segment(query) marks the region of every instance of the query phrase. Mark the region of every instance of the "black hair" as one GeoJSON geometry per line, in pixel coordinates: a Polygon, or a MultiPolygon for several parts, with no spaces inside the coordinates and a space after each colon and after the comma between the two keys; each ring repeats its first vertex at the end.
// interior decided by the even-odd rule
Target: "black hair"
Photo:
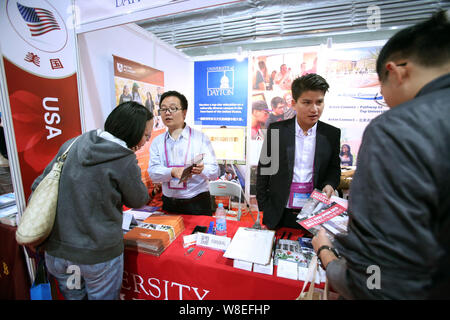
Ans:
{"type": "Polygon", "coordinates": [[[329,85],[325,79],[321,76],[315,73],[311,73],[297,78],[293,81],[291,86],[292,96],[296,102],[302,94],[307,91],[321,91],[325,94],[329,89],[329,85]]]}
{"type": "Polygon", "coordinates": [[[133,101],[129,101],[118,105],[108,116],[104,125],[104,130],[118,138],[126,142],[127,146],[131,148],[137,145],[143,137],[147,122],[148,121],[153,119],[153,113],[139,103],[133,101]]]}
{"type": "Polygon", "coordinates": [[[177,97],[180,101],[182,109],[185,110],[188,108],[188,102],[185,96],[182,94],[176,91],[167,91],[162,94],[160,100],[160,106],[166,97],[173,96],[177,97]]]}
{"type": "Polygon", "coordinates": [[[343,152],[342,150],[345,145],[348,149],[347,153],[349,154],[347,155],[351,155],[351,150],[350,145],[346,144],[342,144],[340,153],[339,155],[341,156],[345,154],[344,150],[343,152]]]}
{"type": "Polygon", "coordinates": [[[272,98],[271,102],[271,106],[273,110],[281,103],[282,104],[286,104],[286,103],[285,99],[282,98],[278,96],[276,96],[272,98]]]}
{"type": "Polygon", "coordinates": [[[427,20],[412,26],[406,28],[398,32],[388,40],[381,50],[377,60],[376,69],[380,81],[385,81],[386,75],[385,64],[390,60],[395,60],[409,58],[415,62],[423,66],[434,67],[442,65],[450,61],[450,25],[449,20],[444,10],[440,10],[427,20]]]}

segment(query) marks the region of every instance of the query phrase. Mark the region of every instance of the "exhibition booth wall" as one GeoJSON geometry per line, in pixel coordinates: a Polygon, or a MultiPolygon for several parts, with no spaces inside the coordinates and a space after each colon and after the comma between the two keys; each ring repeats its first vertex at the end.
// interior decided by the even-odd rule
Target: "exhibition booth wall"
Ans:
{"type": "MultiPolygon", "coordinates": [[[[127,59],[163,71],[164,75],[164,90],[177,90],[183,93],[191,104],[193,100],[193,64],[190,58],[174,48],[164,43],[141,28],[133,24],[128,24],[84,33],[78,35],[78,41],[80,60],[80,69],[83,100],[83,106],[85,113],[86,130],[101,128],[107,116],[117,104],[115,94],[113,55],[127,59]]],[[[189,109],[187,120],[188,124],[192,121],[193,113],[193,108],[189,109]]]]}

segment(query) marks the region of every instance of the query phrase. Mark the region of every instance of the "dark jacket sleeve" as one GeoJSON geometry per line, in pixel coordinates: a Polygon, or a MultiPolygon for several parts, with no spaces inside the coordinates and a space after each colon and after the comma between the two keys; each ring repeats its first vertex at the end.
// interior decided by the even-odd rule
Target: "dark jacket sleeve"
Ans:
{"type": "Polygon", "coordinates": [[[142,182],[141,175],[141,170],[137,163],[135,155],[134,154],[129,157],[130,159],[128,165],[123,172],[124,178],[119,180],[119,187],[122,192],[122,197],[124,205],[130,208],[136,208],[141,207],[146,204],[149,200],[149,196],[147,186],[142,182]]]}
{"type": "Polygon", "coordinates": [[[321,188],[328,184],[332,186],[335,190],[339,186],[340,182],[341,170],[339,153],[340,149],[340,144],[341,130],[337,128],[334,128],[331,143],[331,155],[330,160],[327,167],[326,178],[321,188]]]}
{"type": "Polygon", "coordinates": [[[346,280],[354,296],[359,299],[424,299],[431,282],[431,275],[437,264],[437,259],[443,253],[433,233],[431,214],[439,211],[439,204],[436,197],[434,178],[439,176],[432,145],[425,135],[412,125],[412,121],[400,121],[383,117],[372,121],[365,131],[358,158],[358,167],[353,178],[349,206],[350,217],[347,236],[336,236],[336,247],[346,259],[346,280]],[[378,266],[381,271],[381,285],[379,290],[370,290],[367,286],[368,274],[366,269],[370,266],[378,266]]]}
{"type": "Polygon", "coordinates": [[[258,163],[256,174],[256,196],[259,210],[263,212],[269,199],[269,185],[271,177],[272,176],[263,171],[268,170],[271,165],[271,156],[270,152],[271,148],[271,130],[273,126],[269,125],[265,136],[258,163]]]}

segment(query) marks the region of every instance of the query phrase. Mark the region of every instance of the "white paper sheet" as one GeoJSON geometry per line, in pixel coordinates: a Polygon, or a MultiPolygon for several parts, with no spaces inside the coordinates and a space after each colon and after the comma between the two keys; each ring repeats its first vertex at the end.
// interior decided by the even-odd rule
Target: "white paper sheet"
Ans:
{"type": "Polygon", "coordinates": [[[272,230],[263,230],[240,227],[237,231],[233,238],[224,255],[227,258],[236,259],[265,265],[270,262],[273,245],[273,240],[276,232],[272,230]]]}

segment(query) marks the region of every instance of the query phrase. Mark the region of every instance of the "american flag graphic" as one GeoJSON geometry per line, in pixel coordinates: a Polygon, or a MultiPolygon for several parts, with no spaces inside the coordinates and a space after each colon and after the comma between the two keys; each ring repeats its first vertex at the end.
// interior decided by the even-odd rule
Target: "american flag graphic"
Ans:
{"type": "Polygon", "coordinates": [[[53,14],[48,10],[39,8],[35,8],[27,7],[17,2],[18,9],[24,20],[25,20],[33,37],[43,35],[51,31],[56,30],[61,30],[53,14]]]}

